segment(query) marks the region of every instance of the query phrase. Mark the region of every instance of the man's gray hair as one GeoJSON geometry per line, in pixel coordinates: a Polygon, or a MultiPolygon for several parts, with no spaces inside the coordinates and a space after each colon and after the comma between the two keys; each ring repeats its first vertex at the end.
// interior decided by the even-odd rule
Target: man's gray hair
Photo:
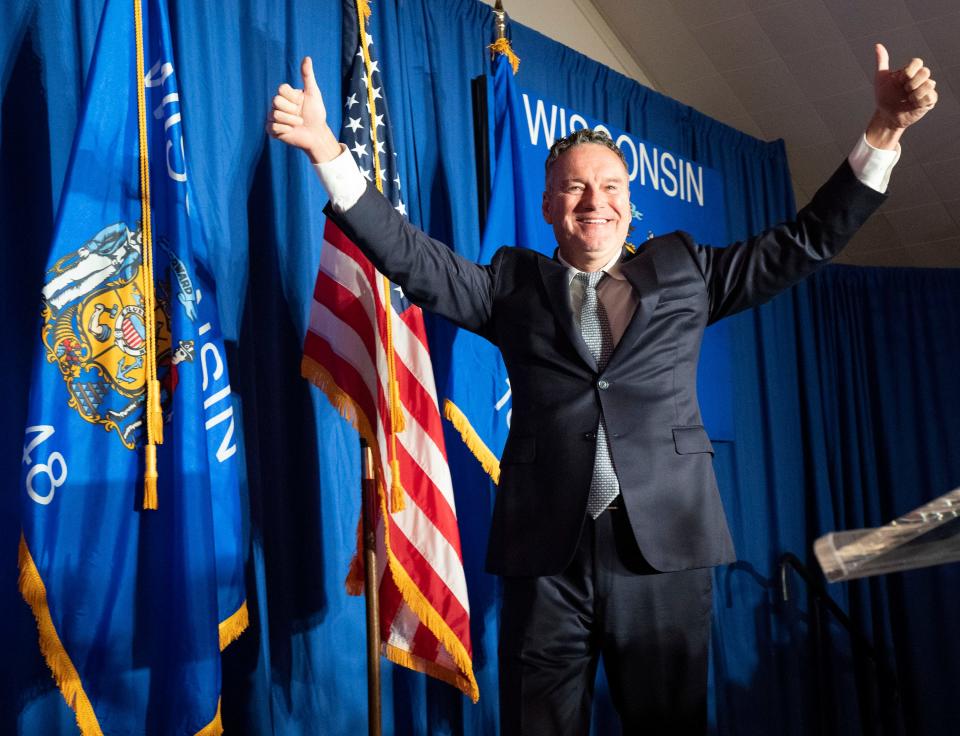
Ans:
{"type": "Polygon", "coordinates": [[[558,158],[569,149],[579,145],[589,143],[601,145],[609,149],[615,153],[627,169],[627,164],[624,154],[611,138],[605,131],[585,128],[573,132],[565,137],[556,140],[551,147],[545,163],[545,180],[549,184],[549,175],[551,167],[558,158]]]}

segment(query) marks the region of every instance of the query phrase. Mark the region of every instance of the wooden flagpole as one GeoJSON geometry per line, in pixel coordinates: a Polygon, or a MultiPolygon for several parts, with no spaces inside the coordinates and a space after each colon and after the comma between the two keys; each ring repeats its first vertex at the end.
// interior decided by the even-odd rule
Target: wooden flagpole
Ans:
{"type": "Polygon", "coordinates": [[[376,513],[378,497],[374,468],[372,450],[365,440],[361,439],[361,481],[362,499],[361,506],[365,583],[364,587],[366,608],[368,720],[368,732],[370,736],[382,736],[382,722],[380,680],[380,634],[379,601],[377,578],[376,543],[376,513]]]}

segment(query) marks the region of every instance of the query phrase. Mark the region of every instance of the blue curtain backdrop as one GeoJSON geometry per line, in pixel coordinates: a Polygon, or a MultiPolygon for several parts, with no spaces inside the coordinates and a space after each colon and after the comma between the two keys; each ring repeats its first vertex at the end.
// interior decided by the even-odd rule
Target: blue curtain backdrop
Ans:
{"type": "MultiPolygon", "coordinates": [[[[299,374],[299,352],[322,239],[324,196],[304,157],[265,140],[263,120],[277,84],[297,79],[299,58],[311,53],[335,130],[341,125],[340,6],[338,0],[238,0],[204,3],[169,2],[197,206],[202,207],[235,390],[242,398],[246,455],[247,581],[252,627],[225,652],[223,715],[227,733],[342,734],[365,730],[363,600],[346,597],[342,583],[353,547],[358,506],[356,437],[299,374]]],[[[781,603],[776,560],[786,550],[811,563],[810,540],[827,530],[880,524],[960,484],[960,273],[832,267],[769,305],[732,319],[736,440],[717,445],[716,465],[740,560],[716,573],[712,716],[719,734],[875,733],[856,701],[875,687],[869,675],[855,674],[847,635],[827,627],[827,645],[817,650],[805,596],[781,603]]],[[[0,370],[5,405],[0,428],[0,607],[6,652],[0,672],[0,733],[75,733],[73,721],[39,654],[34,623],[16,588],[18,480],[30,349],[38,333],[38,293],[102,2],[9,0],[0,11],[0,319],[8,346],[0,370]]],[[[469,80],[490,70],[485,47],[494,30],[488,7],[472,0],[381,0],[373,4],[372,31],[382,58],[411,219],[469,257],[480,248],[469,80]]],[[[663,97],[517,24],[513,44],[523,60],[519,84],[722,171],[726,183],[728,236],[736,239],[792,214],[794,205],[783,146],[756,141],[663,97]]],[[[830,588],[898,672],[900,731],[921,734],[954,734],[951,698],[960,679],[960,645],[950,633],[960,615],[960,571],[956,565],[830,588]]],[[[496,580],[481,571],[493,491],[451,431],[447,449],[460,477],[457,498],[472,607],[474,655],[482,701],[471,707],[452,688],[384,663],[385,733],[485,735],[496,731],[496,580]]],[[[429,323],[439,386],[444,386],[453,331],[445,323],[429,323]]],[[[613,732],[608,703],[597,711],[597,732],[613,732]]]]}

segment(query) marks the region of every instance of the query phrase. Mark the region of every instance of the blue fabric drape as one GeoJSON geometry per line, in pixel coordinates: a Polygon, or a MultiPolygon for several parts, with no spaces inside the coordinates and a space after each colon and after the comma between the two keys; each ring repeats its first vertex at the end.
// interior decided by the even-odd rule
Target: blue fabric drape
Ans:
{"type": "MultiPolygon", "coordinates": [[[[223,719],[229,733],[355,733],[365,729],[363,600],[346,597],[342,583],[354,544],[359,501],[356,438],[320,395],[295,376],[322,239],[324,195],[305,158],[263,137],[263,119],[278,83],[297,80],[300,57],[311,53],[334,130],[341,117],[340,10],[336,0],[232,0],[222,3],[169,2],[196,197],[208,230],[206,263],[216,278],[224,333],[233,341],[229,367],[244,413],[247,574],[251,629],[224,654],[223,719]]],[[[836,268],[731,323],[736,400],[735,442],[717,444],[716,466],[741,562],[718,571],[713,656],[713,717],[719,734],[812,733],[825,723],[836,733],[870,733],[856,707],[857,695],[870,684],[852,674],[849,644],[841,632],[828,630],[832,699],[814,684],[815,654],[804,597],[784,605],[778,598],[776,559],[785,550],[809,560],[810,540],[827,530],[880,523],[960,484],[960,397],[953,370],[960,362],[960,277],[957,273],[836,268]]],[[[9,345],[0,376],[7,397],[0,435],[0,560],[0,608],[9,645],[0,674],[0,733],[74,733],[72,718],[37,652],[35,626],[16,589],[18,480],[29,353],[38,333],[37,296],[102,2],[12,0],[0,12],[0,290],[0,317],[9,345]]],[[[490,10],[474,0],[385,0],[374,3],[371,29],[380,50],[411,219],[470,258],[479,256],[479,239],[470,80],[489,71],[490,10]]],[[[719,170],[726,181],[728,238],[739,238],[792,214],[794,202],[782,143],[761,143],[645,88],[522,26],[513,25],[513,42],[523,60],[519,84],[719,170]]],[[[957,565],[831,588],[898,670],[907,733],[951,734],[948,697],[957,678],[958,645],[948,635],[960,607],[957,565]]],[[[458,474],[457,501],[471,601],[475,667],[482,701],[473,707],[451,688],[384,662],[385,732],[401,734],[495,733],[497,581],[482,571],[492,490],[473,459],[450,431],[447,450],[458,474]]],[[[452,327],[434,320],[428,323],[439,387],[449,371],[452,327]]],[[[615,721],[600,689],[596,731],[609,734],[615,721]]]]}

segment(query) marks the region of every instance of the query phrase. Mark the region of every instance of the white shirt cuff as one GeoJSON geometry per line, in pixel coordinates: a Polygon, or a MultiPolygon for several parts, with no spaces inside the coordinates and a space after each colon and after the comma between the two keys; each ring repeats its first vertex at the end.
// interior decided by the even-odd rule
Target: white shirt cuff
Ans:
{"type": "Polygon", "coordinates": [[[881,193],[886,193],[892,171],[894,166],[900,158],[901,150],[899,143],[895,150],[881,149],[875,148],[866,141],[865,134],[861,136],[848,158],[850,166],[858,180],[865,185],[881,193]]]}
{"type": "Polygon", "coordinates": [[[366,190],[366,178],[361,174],[353,157],[345,145],[341,143],[341,154],[328,162],[313,164],[318,176],[330,199],[332,207],[339,212],[343,212],[354,206],[366,190]]]}

